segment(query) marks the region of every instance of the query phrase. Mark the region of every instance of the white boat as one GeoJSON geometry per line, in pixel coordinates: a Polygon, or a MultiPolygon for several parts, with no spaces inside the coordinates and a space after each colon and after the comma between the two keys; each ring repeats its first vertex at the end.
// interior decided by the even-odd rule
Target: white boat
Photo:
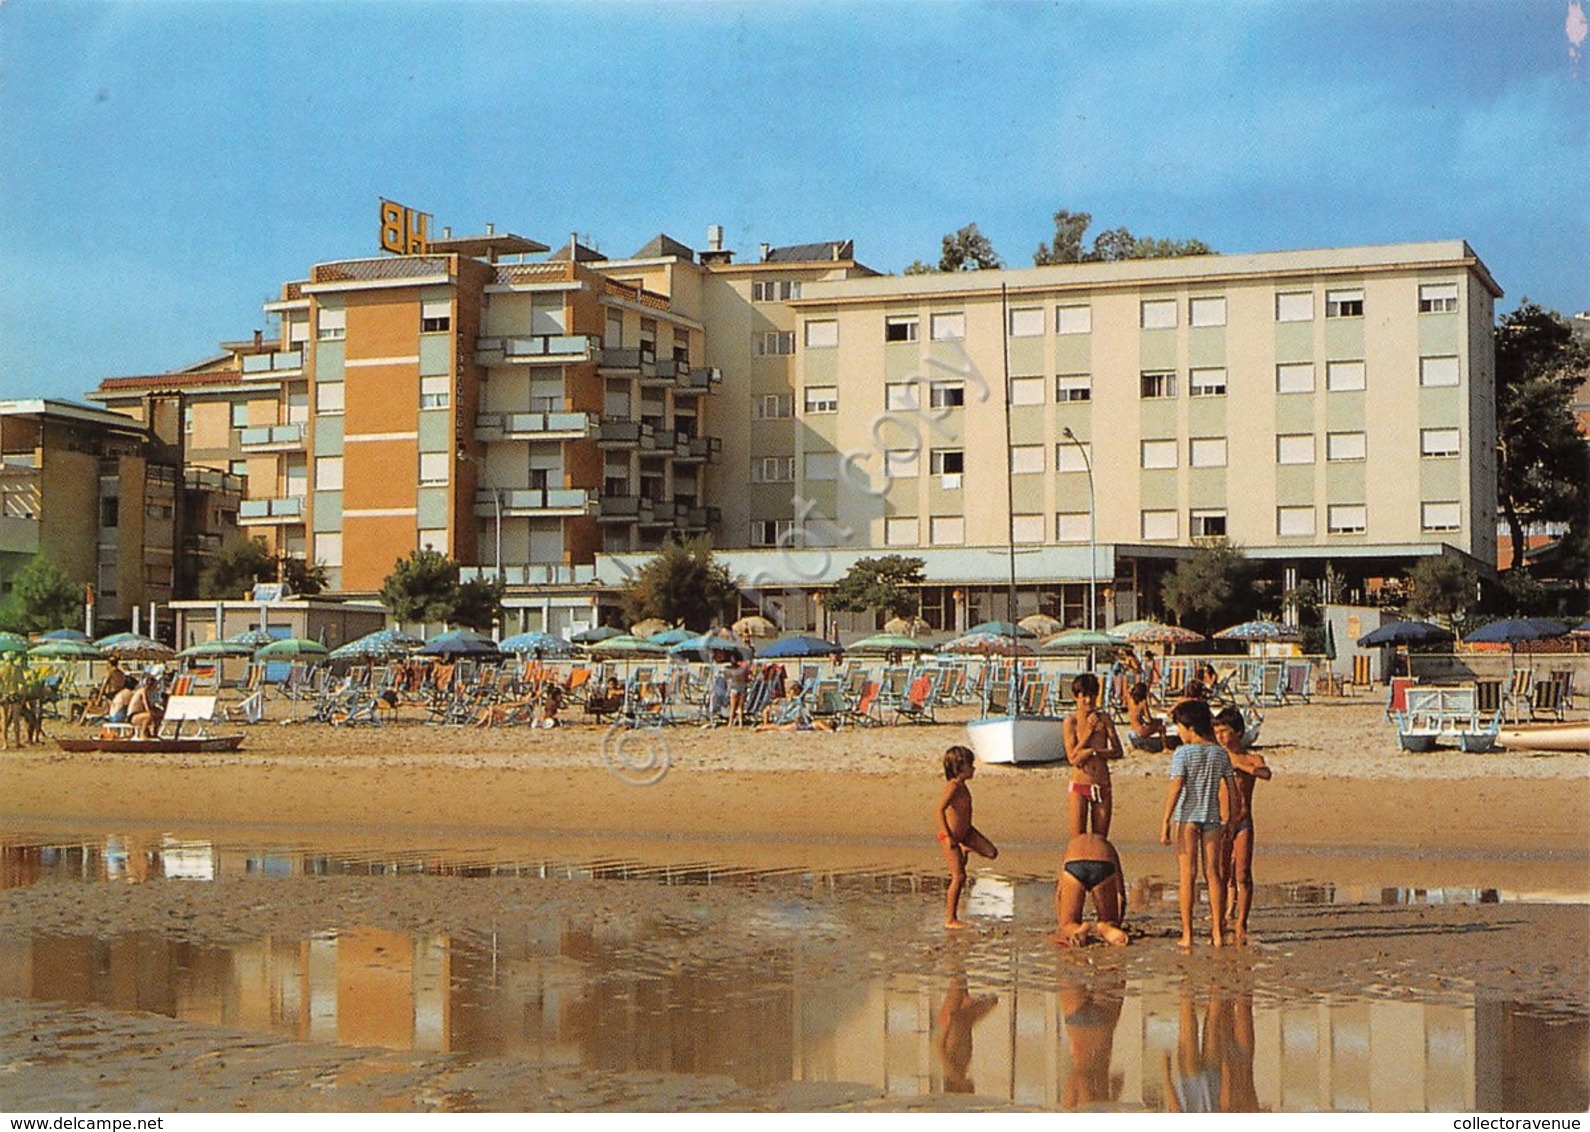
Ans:
{"type": "Polygon", "coordinates": [[[1062,717],[994,715],[966,723],[970,746],[978,760],[985,764],[1009,764],[1022,765],[1058,762],[1065,759],[1062,717]]]}
{"type": "Polygon", "coordinates": [[[1499,727],[1496,736],[1496,743],[1506,749],[1590,753],[1590,720],[1559,723],[1527,724],[1505,724],[1499,727]]]}

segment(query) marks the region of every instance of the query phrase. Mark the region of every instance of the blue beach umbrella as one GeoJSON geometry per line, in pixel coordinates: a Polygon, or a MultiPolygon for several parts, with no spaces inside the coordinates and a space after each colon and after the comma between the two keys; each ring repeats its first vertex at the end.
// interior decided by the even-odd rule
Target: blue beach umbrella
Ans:
{"type": "Polygon", "coordinates": [[[1452,631],[1429,622],[1413,620],[1388,622],[1357,640],[1359,648],[1433,644],[1453,641],[1454,637],[1452,631]]]}
{"type": "Polygon", "coordinates": [[[476,631],[459,629],[436,634],[417,650],[417,655],[432,656],[498,656],[500,651],[498,644],[490,638],[476,631]]]}
{"type": "Polygon", "coordinates": [[[714,659],[716,655],[730,653],[743,658],[751,657],[754,651],[748,644],[735,638],[716,634],[703,634],[675,644],[668,651],[671,656],[680,659],[697,659],[707,661],[714,659]]]}
{"type": "Polygon", "coordinates": [[[560,637],[541,631],[532,631],[505,638],[498,646],[502,652],[550,657],[566,657],[573,654],[574,648],[570,642],[560,637]]]}
{"type": "Polygon", "coordinates": [[[1515,644],[1525,641],[1551,639],[1568,635],[1568,628],[1562,621],[1546,618],[1508,618],[1489,623],[1468,634],[1464,639],[1465,643],[1496,643],[1515,644]]]}
{"type": "Polygon", "coordinates": [[[810,658],[837,655],[844,653],[843,647],[834,642],[810,636],[793,636],[780,639],[767,645],[760,650],[758,656],[763,659],[781,659],[810,658]]]}

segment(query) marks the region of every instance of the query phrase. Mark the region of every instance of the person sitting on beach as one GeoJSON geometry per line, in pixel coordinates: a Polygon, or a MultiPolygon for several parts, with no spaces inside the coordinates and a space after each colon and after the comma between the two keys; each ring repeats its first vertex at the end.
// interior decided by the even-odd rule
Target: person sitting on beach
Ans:
{"type": "Polygon", "coordinates": [[[550,729],[559,725],[559,713],[563,704],[563,689],[556,675],[550,675],[541,689],[537,704],[534,726],[550,729]]]}
{"type": "Polygon", "coordinates": [[[115,693],[110,701],[108,713],[103,721],[108,724],[121,724],[130,722],[130,706],[134,696],[134,689],[124,685],[115,693]]]}
{"type": "Polygon", "coordinates": [[[966,881],[966,862],[969,849],[988,859],[997,859],[998,849],[972,824],[973,804],[968,784],[975,773],[975,756],[967,746],[958,745],[947,748],[943,760],[944,774],[948,784],[937,809],[938,839],[950,870],[950,883],[946,895],[946,928],[960,929],[969,926],[958,918],[959,901],[966,881]]]}
{"type": "Polygon", "coordinates": [[[1096,833],[1084,833],[1073,837],[1068,844],[1057,882],[1056,897],[1057,932],[1050,939],[1063,946],[1076,947],[1093,938],[1117,947],[1126,945],[1130,939],[1121,927],[1124,915],[1124,878],[1117,851],[1105,837],[1096,833]],[[1086,901],[1091,894],[1096,919],[1089,921],[1084,919],[1086,901]]]}
{"type": "Polygon", "coordinates": [[[1222,853],[1225,831],[1232,821],[1232,767],[1229,757],[1215,739],[1209,705],[1198,699],[1178,703],[1170,713],[1183,744],[1173,753],[1170,771],[1172,782],[1166,796],[1161,835],[1162,844],[1176,846],[1179,880],[1179,907],[1182,931],[1180,946],[1190,948],[1193,942],[1192,925],[1201,857],[1212,913],[1211,943],[1217,947],[1225,946],[1224,923],[1226,892],[1222,853]]]}
{"type": "Polygon", "coordinates": [[[1214,736],[1227,753],[1235,773],[1234,822],[1224,843],[1225,872],[1234,894],[1228,902],[1228,921],[1234,921],[1234,939],[1239,944],[1247,942],[1249,917],[1253,896],[1252,858],[1254,846],[1254,831],[1252,802],[1256,780],[1271,780],[1272,772],[1261,755],[1242,749],[1246,726],[1242,713],[1234,707],[1227,707],[1214,716],[1213,724],[1214,736]]]}
{"type": "Polygon", "coordinates": [[[107,671],[98,691],[105,701],[112,701],[122,690],[130,690],[131,682],[126,672],[121,668],[117,659],[113,657],[107,661],[107,671]]]}
{"type": "Polygon", "coordinates": [[[1174,750],[1180,740],[1169,731],[1164,721],[1154,716],[1150,703],[1151,697],[1149,687],[1145,682],[1138,682],[1127,689],[1128,716],[1130,725],[1126,738],[1133,749],[1156,753],[1167,750],[1174,750]]]}
{"type": "Polygon", "coordinates": [[[129,721],[134,729],[135,737],[142,739],[153,739],[164,716],[157,704],[159,680],[155,675],[147,675],[132,695],[127,708],[129,721]]]}
{"type": "Polygon", "coordinates": [[[1113,809],[1108,761],[1122,757],[1123,750],[1112,720],[1098,709],[1099,681],[1093,673],[1082,673],[1073,680],[1072,689],[1077,708],[1063,721],[1062,731],[1066,757],[1072,768],[1068,792],[1068,831],[1071,836],[1090,831],[1108,836],[1113,809]]]}

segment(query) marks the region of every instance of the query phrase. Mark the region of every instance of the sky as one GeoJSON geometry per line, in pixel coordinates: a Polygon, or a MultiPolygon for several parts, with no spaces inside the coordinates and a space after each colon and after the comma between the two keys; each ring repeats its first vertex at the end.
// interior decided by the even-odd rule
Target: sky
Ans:
{"type": "Polygon", "coordinates": [[[858,260],[879,271],[937,258],[941,235],[974,221],[1010,266],[1028,266],[1057,209],[1091,212],[1095,231],[1124,225],[1139,235],[1200,239],[1228,253],[1465,238],[1506,292],[1500,313],[1527,297],[1564,313],[1590,309],[1590,53],[1583,0],[1002,3],[463,3],[219,0],[197,3],[0,0],[0,398],[81,397],[106,377],[171,371],[271,326],[260,306],[318,262],[378,255],[378,200],[384,196],[428,213],[459,235],[506,229],[557,246],[572,232],[613,257],[630,256],[660,231],[699,249],[715,223],[744,260],[758,246],[854,238],[858,260]]]}

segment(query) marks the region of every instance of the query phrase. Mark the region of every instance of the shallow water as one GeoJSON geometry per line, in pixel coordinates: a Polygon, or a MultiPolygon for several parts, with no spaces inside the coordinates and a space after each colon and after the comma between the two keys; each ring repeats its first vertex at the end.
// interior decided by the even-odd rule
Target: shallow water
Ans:
{"type": "MultiPolygon", "coordinates": [[[[288,844],[113,834],[93,838],[15,841],[0,847],[0,887],[198,883],[262,877],[274,895],[326,878],[451,877],[484,887],[511,877],[613,903],[613,882],[634,896],[621,916],[595,917],[577,898],[476,931],[399,931],[348,918],[329,929],[206,943],[174,929],[0,934],[0,998],[136,1013],[316,1047],[357,1047],[365,1075],[387,1073],[380,1050],[446,1057],[449,1081],[505,1065],[597,1075],[663,1074],[685,1082],[678,1105],[822,1107],[857,1097],[901,1107],[940,1107],[956,1097],[1016,1107],[1308,1111],[1578,1111],[1590,1104],[1590,1018],[1521,997],[1485,998],[1454,985],[1414,1001],[1379,988],[1301,995],[1266,977],[1267,953],[1258,948],[1236,974],[1111,967],[1118,952],[1047,956],[1017,930],[1042,923],[1052,903],[1052,879],[983,872],[974,878],[965,909],[986,928],[969,946],[920,948],[913,961],[891,961],[889,940],[921,940],[924,914],[944,888],[942,876],[854,861],[815,868],[648,861],[646,853],[582,855],[576,843],[503,854],[468,849],[330,848],[297,838],[288,844]],[[664,887],[743,889],[751,901],[731,917],[720,907],[652,896],[664,887]]],[[[1438,886],[1395,883],[1396,862],[1312,860],[1310,878],[1259,885],[1257,909],[1538,902],[1538,895],[1468,882],[1438,886]]],[[[1173,918],[1174,886],[1153,879],[1133,885],[1134,916],[1173,918]]],[[[445,1108],[490,1105],[469,1089],[418,1089],[445,1108]]],[[[417,1102],[400,1087],[380,1102],[403,1108],[417,1102]]],[[[655,1092],[644,1092],[641,1107],[672,1107],[655,1092]]],[[[586,1079],[584,1103],[603,1105],[586,1079]]]]}

